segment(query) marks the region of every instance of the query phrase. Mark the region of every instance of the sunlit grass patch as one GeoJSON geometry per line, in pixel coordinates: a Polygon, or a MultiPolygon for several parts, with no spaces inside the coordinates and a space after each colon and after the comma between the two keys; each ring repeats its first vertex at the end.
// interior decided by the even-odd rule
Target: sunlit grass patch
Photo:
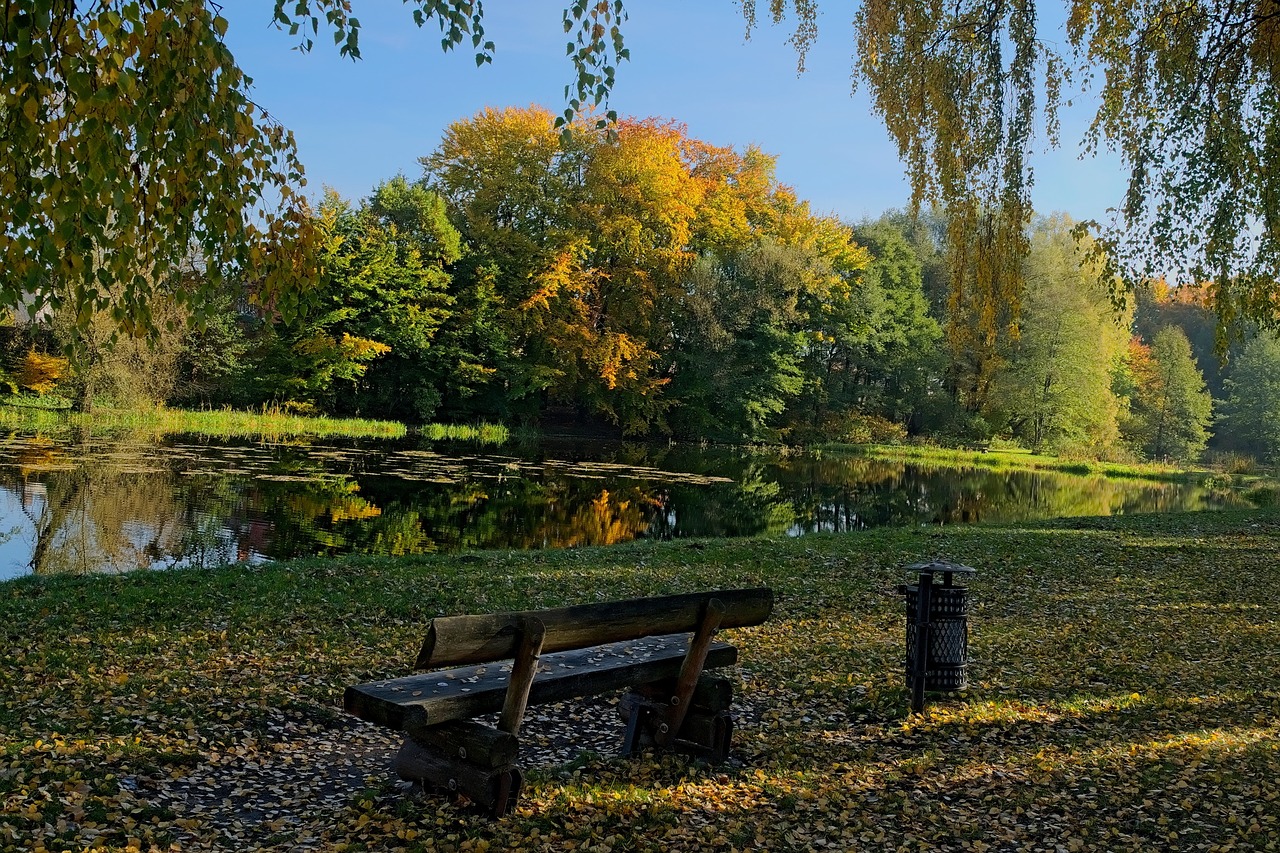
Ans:
{"type": "Polygon", "coordinates": [[[906,461],[949,467],[976,467],[994,469],[1015,469],[1054,471],[1079,475],[1160,481],[1182,481],[1204,476],[1202,471],[1155,463],[1127,464],[1075,458],[1065,458],[1035,453],[1026,450],[994,448],[978,452],[967,449],[956,449],[928,446],[889,445],[844,446],[847,451],[876,458],[906,461]]]}
{"type": "MultiPolygon", "coordinates": [[[[141,432],[157,435],[196,434],[219,438],[251,438],[263,440],[282,440],[295,437],[399,438],[410,431],[403,423],[391,421],[292,414],[277,407],[265,406],[258,410],[183,410],[160,407],[122,410],[99,408],[90,413],[55,411],[33,408],[0,407],[0,428],[54,431],[74,427],[96,433],[141,432]]],[[[468,441],[499,445],[509,440],[509,433],[503,425],[482,423],[473,425],[427,424],[415,430],[432,441],[468,441]]]]}

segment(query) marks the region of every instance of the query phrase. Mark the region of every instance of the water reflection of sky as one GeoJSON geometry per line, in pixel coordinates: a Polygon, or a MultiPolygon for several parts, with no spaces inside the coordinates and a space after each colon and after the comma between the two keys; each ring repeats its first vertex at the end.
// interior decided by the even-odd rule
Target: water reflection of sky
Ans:
{"type": "Polygon", "coordinates": [[[353,553],[398,555],[478,548],[533,548],[605,545],[645,538],[803,534],[819,531],[848,531],[886,525],[936,524],[1198,509],[1215,506],[1216,499],[1197,487],[1055,474],[930,468],[843,455],[569,441],[504,448],[494,453],[407,440],[372,442],[221,443],[188,437],[171,441],[84,439],[72,444],[29,435],[0,439],[0,580],[31,572],[122,571],[353,553]]]}
{"type": "MultiPolygon", "coordinates": [[[[24,497],[22,493],[0,488],[0,581],[14,577],[28,572],[34,538],[34,526],[24,510],[24,497]]],[[[45,500],[43,484],[31,484],[35,487],[28,490],[28,497],[32,502],[45,500]]]]}

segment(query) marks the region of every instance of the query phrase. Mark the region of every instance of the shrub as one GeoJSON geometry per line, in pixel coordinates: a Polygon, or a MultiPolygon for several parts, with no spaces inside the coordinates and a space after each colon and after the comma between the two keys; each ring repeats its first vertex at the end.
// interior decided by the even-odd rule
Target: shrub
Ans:
{"type": "Polygon", "coordinates": [[[32,349],[19,362],[17,372],[17,382],[22,387],[40,394],[45,394],[53,390],[68,373],[69,364],[66,358],[39,353],[32,349]]]}

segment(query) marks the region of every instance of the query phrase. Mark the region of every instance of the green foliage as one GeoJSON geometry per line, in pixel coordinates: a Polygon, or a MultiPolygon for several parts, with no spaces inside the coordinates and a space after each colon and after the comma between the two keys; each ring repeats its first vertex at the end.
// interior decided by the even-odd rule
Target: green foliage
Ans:
{"type": "Polygon", "coordinates": [[[1132,366],[1138,383],[1131,399],[1132,418],[1124,427],[1127,438],[1149,458],[1187,462],[1195,460],[1206,446],[1213,405],[1185,335],[1175,327],[1167,327],[1156,334],[1150,346],[1149,361],[1132,366]]]}
{"type": "Polygon", "coordinates": [[[457,235],[443,218],[439,202],[421,186],[411,188],[400,178],[376,189],[370,204],[356,210],[330,192],[318,212],[318,229],[323,236],[322,277],[309,311],[295,319],[272,325],[260,345],[260,395],[269,399],[318,403],[330,410],[359,411],[363,408],[390,416],[424,421],[435,409],[435,401],[423,384],[421,362],[440,324],[449,315],[448,276],[441,267],[458,256],[457,235]],[[437,255],[424,262],[422,251],[435,248],[437,255]],[[374,359],[382,359],[374,374],[366,377],[374,359]]]}
{"type": "Polygon", "coordinates": [[[430,382],[435,338],[452,313],[453,298],[447,294],[451,279],[444,267],[457,261],[461,254],[460,236],[446,218],[443,200],[420,183],[411,184],[399,177],[379,185],[359,211],[340,210],[334,226],[343,241],[326,256],[325,300],[352,310],[343,327],[353,334],[388,346],[388,353],[371,364],[349,396],[338,402],[339,411],[367,411],[414,422],[426,422],[434,414],[440,398],[430,382]]]}
{"type": "Polygon", "coordinates": [[[818,330],[808,354],[809,391],[816,397],[811,410],[802,405],[796,409],[812,419],[812,425],[832,439],[845,430],[828,431],[821,425],[826,412],[838,418],[855,411],[900,424],[918,427],[920,410],[940,372],[941,329],[929,314],[924,288],[924,265],[919,252],[908,241],[898,223],[887,217],[873,223],[865,223],[854,230],[854,239],[868,250],[872,259],[844,299],[833,299],[811,318],[811,327],[818,330]]]}
{"type": "Polygon", "coordinates": [[[235,268],[255,270],[253,298],[286,313],[293,311],[315,268],[311,221],[298,189],[303,181],[291,134],[270,120],[249,96],[249,83],[222,42],[228,23],[205,0],[105,0],[89,4],[42,0],[8,3],[0,15],[0,113],[6,120],[0,140],[0,255],[6,260],[0,278],[0,302],[35,312],[50,306],[85,328],[98,316],[130,334],[156,331],[165,322],[153,316],[153,300],[161,293],[198,315],[207,310],[220,278],[235,268]],[[168,292],[165,285],[192,251],[209,273],[191,287],[168,292]]]}
{"type": "Polygon", "coordinates": [[[1280,460],[1280,342],[1274,334],[1263,333],[1246,343],[1231,367],[1229,377],[1225,382],[1226,399],[1223,404],[1218,430],[1226,445],[1255,455],[1262,460],[1280,460]]]}
{"type": "Polygon", "coordinates": [[[1098,271],[1085,259],[1089,247],[1078,245],[1069,217],[1038,220],[1033,229],[1026,273],[1027,287],[1019,320],[1019,337],[1009,344],[1005,360],[996,377],[990,406],[1008,424],[1013,436],[1025,440],[1032,449],[1069,447],[1099,451],[1116,443],[1120,402],[1111,389],[1110,375],[1116,363],[1123,357],[1129,335],[1127,317],[1116,315],[1106,289],[1098,281],[1098,271]]]}
{"type": "Polygon", "coordinates": [[[804,341],[801,329],[800,290],[820,259],[805,251],[769,240],[724,255],[716,261],[703,258],[690,274],[683,308],[687,313],[676,334],[683,344],[674,352],[675,368],[670,393],[675,405],[670,417],[678,435],[776,440],[780,414],[801,389],[805,378],[799,365],[804,341]]]}
{"type": "MultiPolygon", "coordinates": [[[[1278,114],[1276,45],[1280,42],[1274,2],[1243,4],[1219,0],[1183,7],[1115,0],[1065,4],[1065,38],[1045,37],[1041,27],[1052,14],[1045,4],[968,0],[943,6],[891,0],[862,3],[856,14],[855,81],[867,83],[873,103],[897,143],[913,187],[913,207],[927,201],[943,204],[952,223],[947,240],[953,257],[952,308],[974,305],[982,338],[1000,334],[1001,306],[1017,305],[1022,283],[1018,262],[1029,248],[1023,239],[1034,175],[1031,153],[1041,138],[1058,145],[1060,102],[1090,91],[1098,106],[1081,146],[1086,155],[1104,148],[1117,152],[1129,173],[1128,191],[1113,220],[1080,226],[1097,234],[1098,259],[1107,261],[1105,282],[1119,271],[1130,288],[1174,270],[1186,270],[1189,282],[1205,282],[1218,317],[1218,350],[1226,349],[1226,330],[1253,320],[1272,328],[1280,239],[1276,199],[1280,138],[1272,131],[1278,114]]],[[[775,23],[791,8],[798,21],[796,41],[801,53],[814,37],[820,2],[771,2],[775,23]]],[[[754,23],[754,3],[744,5],[749,29],[754,23]]]]}
{"type": "MultiPolygon", "coordinates": [[[[1036,4],[968,0],[942,7],[894,0],[862,4],[855,13],[855,78],[869,86],[874,106],[898,144],[913,186],[912,208],[937,202],[945,212],[949,265],[948,325],[952,352],[977,354],[969,370],[953,370],[952,385],[969,414],[982,410],[997,362],[991,347],[1013,337],[1021,297],[1033,174],[1030,155],[1040,135],[1057,144],[1057,108],[1066,87],[1097,87],[1098,108],[1084,143],[1086,152],[1112,146],[1130,170],[1130,188],[1114,222],[1081,225],[1098,231],[1098,258],[1133,284],[1175,267],[1204,283],[1220,321],[1217,347],[1226,348],[1223,328],[1250,319],[1274,326],[1275,258],[1280,255],[1274,184],[1279,147],[1274,135],[1277,30],[1271,0],[1239,8],[1221,0],[1173,12],[1149,4],[1103,0],[1073,4],[1066,15],[1065,41],[1041,37],[1036,4]]],[[[7,6],[0,24],[1,113],[9,120],[0,153],[11,167],[0,181],[0,249],[6,259],[0,299],[35,311],[68,303],[77,325],[86,326],[99,310],[126,332],[156,332],[150,304],[185,255],[194,250],[208,274],[170,295],[199,320],[225,276],[252,271],[250,299],[291,319],[316,271],[317,234],[299,191],[304,182],[292,139],[250,100],[247,81],[222,43],[228,22],[205,0],[104,0],[92,5],[26,0],[7,6]]],[[[625,3],[571,0],[562,13],[575,80],[566,89],[566,112],[548,119],[567,152],[595,133],[614,143],[634,130],[607,109],[591,128],[574,117],[607,101],[624,58],[625,3]]],[[[606,416],[634,425],[660,420],[663,410],[645,376],[653,352],[630,327],[597,331],[593,364],[613,381],[635,377],[639,385],[591,401],[606,416]]],[[[323,28],[350,57],[358,57],[360,24],[349,0],[275,0],[272,17],[308,50],[323,28]]],[[[436,21],[444,50],[469,43],[479,66],[492,61],[495,45],[485,39],[483,6],[470,0],[404,0],[416,24],[436,21]]],[[[793,12],[800,68],[817,31],[820,2],[771,0],[768,11],[775,24],[793,12]]],[[[539,395],[567,376],[546,368],[515,379],[526,395],[539,395]]],[[[756,25],[756,2],[742,4],[748,34],[756,25]]],[[[562,255],[573,246],[553,240],[539,248],[562,255]]],[[[634,289],[633,275],[614,279],[634,289]]]]}
{"type": "Polygon", "coordinates": [[[237,387],[245,384],[244,373],[252,368],[247,359],[252,343],[250,338],[254,317],[244,311],[228,288],[214,296],[212,312],[205,320],[185,330],[179,360],[176,386],[169,402],[209,406],[216,400],[222,400],[234,394],[237,387]]]}

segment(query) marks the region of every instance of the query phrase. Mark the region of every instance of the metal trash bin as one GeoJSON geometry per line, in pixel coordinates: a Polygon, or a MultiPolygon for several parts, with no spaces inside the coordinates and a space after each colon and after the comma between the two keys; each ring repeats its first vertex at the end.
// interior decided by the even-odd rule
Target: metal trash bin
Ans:
{"type": "Polygon", "coordinates": [[[955,575],[975,575],[976,569],[944,560],[908,565],[908,571],[918,573],[918,581],[915,585],[905,584],[897,589],[905,598],[907,622],[906,629],[906,683],[911,692],[911,710],[917,712],[923,709],[924,693],[961,690],[968,686],[968,616],[969,608],[968,587],[954,584],[955,575]],[[942,584],[934,584],[935,575],[942,575],[942,584]]]}

